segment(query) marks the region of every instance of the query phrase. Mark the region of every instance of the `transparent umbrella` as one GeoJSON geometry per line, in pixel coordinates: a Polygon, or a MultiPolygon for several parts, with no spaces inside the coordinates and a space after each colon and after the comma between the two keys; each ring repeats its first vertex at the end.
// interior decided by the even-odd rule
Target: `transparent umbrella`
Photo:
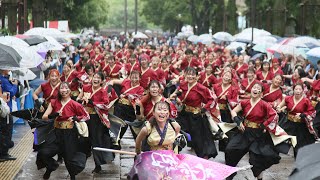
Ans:
{"type": "Polygon", "coordinates": [[[199,36],[195,35],[190,35],[192,36],[189,36],[187,40],[193,43],[197,43],[199,36]]]}
{"type": "Polygon", "coordinates": [[[233,36],[229,33],[227,32],[218,32],[214,34],[213,37],[215,39],[221,41],[227,41],[229,42],[234,40],[233,36]]]}
{"type": "Polygon", "coordinates": [[[21,39],[13,36],[2,36],[4,37],[0,37],[0,42],[3,44],[10,46],[15,45],[29,47],[30,45],[21,39]]]}

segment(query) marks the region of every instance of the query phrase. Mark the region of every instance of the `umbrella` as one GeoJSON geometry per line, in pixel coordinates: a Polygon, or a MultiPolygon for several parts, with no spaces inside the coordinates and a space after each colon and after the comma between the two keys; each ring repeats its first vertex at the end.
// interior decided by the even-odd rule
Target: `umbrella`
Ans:
{"type": "Polygon", "coordinates": [[[306,58],[306,53],[305,53],[308,48],[298,48],[294,46],[286,44],[276,44],[267,49],[267,51],[272,53],[276,52],[286,54],[290,54],[294,56],[298,56],[300,55],[305,58],[306,58]]]}
{"type": "Polygon", "coordinates": [[[27,69],[20,69],[22,70],[17,70],[19,71],[19,75],[17,79],[21,82],[24,82],[26,79],[26,81],[33,80],[37,77],[31,70],[27,69]]]}
{"type": "Polygon", "coordinates": [[[199,36],[195,35],[190,35],[192,36],[189,36],[187,40],[193,43],[197,43],[199,36]]]}
{"type": "Polygon", "coordinates": [[[12,46],[18,53],[22,58],[20,62],[19,63],[20,68],[31,68],[36,67],[44,61],[44,58],[43,58],[35,51],[31,48],[30,47],[16,46],[12,46]]]}
{"type": "Polygon", "coordinates": [[[213,42],[212,35],[210,34],[201,34],[198,38],[198,42],[201,42],[203,44],[207,44],[207,45],[212,43],[213,42]]]}
{"type": "Polygon", "coordinates": [[[320,170],[319,172],[320,166],[320,159],[318,155],[319,155],[320,151],[320,146],[319,142],[314,144],[308,145],[303,147],[299,149],[295,163],[295,167],[293,171],[289,177],[289,180],[313,179],[319,179],[320,175],[320,170]]]}
{"type": "Polygon", "coordinates": [[[24,35],[28,35],[28,36],[32,35],[49,36],[55,37],[58,36],[62,36],[63,34],[60,30],[53,28],[46,28],[40,27],[37,27],[33,28],[25,32],[24,35]]]}
{"type": "Polygon", "coordinates": [[[316,47],[318,48],[314,48],[310,50],[306,53],[307,57],[307,59],[311,61],[314,66],[318,65],[317,64],[317,60],[318,62],[320,59],[320,47],[316,47]]]}
{"type": "Polygon", "coordinates": [[[271,33],[262,29],[252,28],[250,27],[245,29],[240,33],[243,34],[252,34],[252,29],[254,34],[255,35],[266,36],[271,35],[271,33]]]}
{"type": "MultiPolygon", "coordinates": [[[[235,40],[235,41],[248,43],[252,41],[252,28],[248,28],[246,29],[245,29],[240,33],[234,36],[235,40]]],[[[256,29],[258,28],[253,28],[253,40],[258,39],[264,36],[268,36],[272,34],[264,30],[256,29]]]]}
{"type": "Polygon", "coordinates": [[[320,46],[320,42],[316,39],[308,36],[302,36],[294,38],[287,43],[287,45],[290,45],[296,47],[309,47],[305,44],[310,43],[311,43],[317,46],[320,46]]]}
{"type": "Polygon", "coordinates": [[[246,43],[236,42],[231,42],[226,48],[226,49],[233,50],[238,49],[236,48],[241,47],[243,49],[247,48],[246,47],[246,43]]]}
{"type": "Polygon", "coordinates": [[[306,53],[306,55],[319,58],[320,60],[320,47],[316,47],[318,48],[314,48],[310,50],[306,53]]]}
{"type": "Polygon", "coordinates": [[[25,42],[29,44],[30,46],[39,44],[47,41],[48,40],[41,36],[33,35],[35,36],[30,36],[26,38],[22,38],[25,42]]]}
{"type": "Polygon", "coordinates": [[[11,70],[15,70],[20,68],[20,64],[19,64],[22,58],[18,53],[16,50],[11,47],[1,44],[0,45],[0,68],[3,69],[11,70]]]}
{"type": "Polygon", "coordinates": [[[251,60],[255,60],[259,58],[265,54],[262,53],[258,53],[256,54],[249,59],[251,60]]]}
{"type": "Polygon", "coordinates": [[[232,35],[226,32],[218,32],[214,34],[213,37],[215,39],[219,41],[226,41],[230,42],[228,41],[233,41],[234,39],[232,35]]]}
{"type": "Polygon", "coordinates": [[[63,47],[57,40],[52,37],[48,36],[44,36],[46,37],[44,38],[48,40],[45,42],[39,43],[41,44],[37,44],[37,46],[39,49],[52,50],[56,50],[58,51],[64,49],[64,45],[63,47]]]}
{"type": "Polygon", "coordinates": [[[30,45],[21,39],[18,38],[13,36],[2,36],[4,37],[0,37],[0,42],[3,44],[10,46],[16,45],[21,46],[29,47],[30,45]]]}
{"type": "Polygon", "coordinates": [[[57,37],[55,38],[57,42],[61,44],[65,44],[69,42],[64,38],[61,37],[57,37]]]}
{"type": "Polygon", "coordinates": [[[148,36],[141,32],[136,32],[138,33],[132,33],[134,39],[147,39],[148,37],[148,36]]]}
{"type": "Polygon", "coordinates": [[[253,44],[274,44],[278,41],[277,40],[275,37],[269,36],[263,36],[259,37],[255,39],[254,38],[253,44]]]}
{"type": "Polygon", "coordinates": [[[176,37],[178,39],[183,39],[188,37],[183,33],[183,32],[179,32],[176,37]]]}
{"type": "Polygon", "coordinates": [[[273,44],[269,43],[266,43],[262,44],[256,44],[255,47],[254,45],[252,49],[259,52],[266,53],[267,53],[267,48],[271,47],[273,44]]]}

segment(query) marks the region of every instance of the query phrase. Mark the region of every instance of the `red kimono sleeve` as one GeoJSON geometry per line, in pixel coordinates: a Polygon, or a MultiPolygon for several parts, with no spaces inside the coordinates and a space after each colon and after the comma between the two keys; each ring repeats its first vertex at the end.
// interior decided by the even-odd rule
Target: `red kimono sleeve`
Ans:
{"type": "Polygon", "coordinates": [[[88,113],[82,105],[76,102],[74,102],[74,103],[76,107],[76,116],[79,120],[80,121],[85,121],[90,119],[90,117],[88,113]]]}
{"type": "Polygon", "coordinates": [[[277,113],[268,103],[264,102],[262,103],[264,103],[263,108],[265,110],[267,118],[263,123],[263,124],[269,132],[274,133],[272,134],[276,134],[277,130],[279,117],[277,113]]]}
{"type": "Polygon", "coordinates": [[[203,103],[205,104],[204,108],[209,111],[216,105],[215,99],[214,98],[215,96],[212,91],[208,91],[210,90],[206,87],[204,85],[201,89],[203,98],[203,103]]]}

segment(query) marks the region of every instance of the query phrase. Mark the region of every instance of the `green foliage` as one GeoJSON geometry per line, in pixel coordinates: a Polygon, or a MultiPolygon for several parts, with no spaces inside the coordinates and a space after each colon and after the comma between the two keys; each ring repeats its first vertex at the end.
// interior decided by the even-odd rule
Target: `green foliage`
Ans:
{"type": "Polygon", "coordinates": [[[144,4],[142,11],[143,14],[145,15],[146,19],[152,22],[156,25],[160,25],[163,29],[172,31],[177,28],[177,26],[184,24],[191,23],[190,7],[188,5],[188,0],[161,0],[163,1],[155,0],[143,0],[144,4]]]}
{"type": "Polygon", "coordinates": [[[39,8],[45,10],[44,14],[32,14],[38,16],[46,16],[46,20],[69,20],[69,25],[71,30],[78,30],[87,27],[93,27],[97,29],[99,28],[101,24],[105,24],[107,19],[108,5],[108,0],[46,0],[39,4],[39,0],[28,0],[28,6],[34,8],[33,11],[38,11],[39,8]],[[32,6],[33,3],[37,3],[37,5],[32,6]]]}
{"type": "MultiPolygon", "coordinates": [[[[102,26],[105,28],[124,28],[125,24],[125,16],[124,7],[125,3],[124,0],[108,0],[109,5],[110,4],[108,12],[108,17],[105,24],[102,26]]],[[[135,7],[134,0],[127,0],[127,28],[130,29],[134,29],[135,25],[135,13],[134,9],[135,7]]],[[[142,2],[138,0],[138,28],[141,29],[150,28],[152,25],[148,23],[146,19],[141,12],[142,10],[142,2]]]]}

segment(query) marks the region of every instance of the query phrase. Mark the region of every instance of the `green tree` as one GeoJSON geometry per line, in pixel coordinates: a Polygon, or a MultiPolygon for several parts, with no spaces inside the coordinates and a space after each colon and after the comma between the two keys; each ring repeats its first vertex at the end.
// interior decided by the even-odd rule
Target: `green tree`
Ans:
{"type": "Polygon", "coordinates": [[[77,30],[86,27],[93,27],[97,29],[99,28],[101,24],[105,24],[107,18],[108,4],[108,0],[29,0],[28,2],[32,12],[32,18],[35,26],[43,26],[43,22],[47,20],[69,20],[69,26],[71,30],[77,30]]]}

